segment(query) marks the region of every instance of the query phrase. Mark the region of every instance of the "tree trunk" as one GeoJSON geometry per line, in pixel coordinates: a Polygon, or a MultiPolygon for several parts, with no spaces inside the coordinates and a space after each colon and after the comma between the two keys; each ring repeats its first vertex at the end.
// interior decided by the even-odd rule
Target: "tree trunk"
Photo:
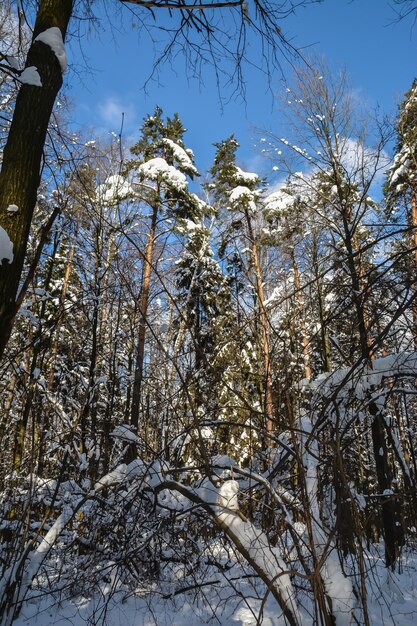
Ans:
{"type": "Polygon", "coordinates": [[[249,237],[252,247],[252,260],[254,268],[258,306],[262,329],[262,348],[264,360],[265,399],[265,407],[266,429],[267,434],[266,441],[267,447],[271,447],[272,443],[270,439],[270,435],[274,429],[274,411],[272,386],[271,358],[268,331],[268,320],[264,304],[265,299],[262,278],[259,255],[250,217],[246,209],[245,214],[248,230],[249,237]]]}
{"type": "MultiPolygon", "coordinates": [[[[400,554],[401,547],[404,543],[404,534],[401,522],[401,514],[397,497],[393,494],[383,496],[381,505],[383,522],[385,546],[385,563],[387,567],[393,567],[400,554]]],[[[388,450],[385,435],[385,426],[383,418],[377,405],[373,401],[370,405],[369,409],[373,419],[371,427],[373,447],[378,483],[381,495],[385,493],[391,493],[392,481],[393,477],[388,456],[388,450]]]]}
{"type": "Polygon", "coordinates": [[[70,277],[72,269],[75,249],[75,245],[72,245],[69,252],[64,277],[63,284],[59,300],[59,310],[55,325],[54,334],[55,335],[52,347],[50,359],[50,369],[48,379],[48,389],[50,392],[53,388],[54,376],[54,368],[58,352],[60,341],[60,331],[65,315],[65,302],[69,284],[70,277]]]}
{"type": "Polygon", "coordinates": [[[313,244],[313,261],[314,273],[317,291],[317,297],[319,313],[321,344],[322,356],[324,371],[329,373],[331,370],[331,362],[329,342],[326,327],[324,303],[322,289],[322,285],[319,268],[318,247],[317,239],[314,235],[313,244]]]}
{"type": "MultiPolygon", "coordinates": [[[[39,328],[36,332],[33,347],[32,360],[31,358],[28,392],[22,414],[16,427],[13,467],[14,471],[19,472],[24,453],[24,445],[27,427],[37,393],[37,385],[33,374],[38,367],[38,360],[41,356],[41,353],[48,349],[48,342],[45,343],[46,336],[43,331],[46,314],[46,300],[42,300],[41,309],[39,315],[40,324],[39,328]]],[[[56,237],[54,241],[44,285],[45,292],[49,292],[51,283],[58,246],[58,238],[56,237]]],[[[41,412],[37,415],[33,414],[32,416],[34,432],[36,428],[40,433],[43,416],[41,412]]],[[[42,429],[45,435],[46,427],[42,429]]]]}
{"type": "Polygon", "coordinates": [[[143,280],[139,308],[139,314],[140,318],[139,323],[135,369],[132,397],[131,418],[130,422],[136,432],[138,431],[141,390],[143,379],[143,368],[147,321],[147,315],[149,300],[150,281],[152,269],[153,257],[153,252],[158,211],[158,206],[153,206],[151,225],[144,258],[143,280]]]}
{"type": "Polygon", "coordinates": [[[81,432],[80,453],[87,453],[87,441],[88,437],[96,443],[97,399],[97,366],[99,351],[99,339],[98,332],[100,311],[101,301],[100,303],[101,287],[97,278],[94,302],[92,325],[91,331],[92,339],[88,379],[88,384],[85,401],[81,411],[80,420],[81,432]]]}
{"type": "Polygon", "coordinates": [[[309,353],[309,339],[307,335],[303,297],[301,290],[301,286],[298,267],[295,256],[294,248],[292,246],[290,254],[294,273],[294,283],[299,311],[301,332],[302,337],[303,355],[305,378],[310,379],[311,377],[311,369],[309,353]]]}
{"type": "Polygon", "coordinates": [[[28,238],[40,180],[40,169],[42,156],[48,125],[56,97],[62,85],[62,72],[60,64],[53,50],[47,44],[34,40],[40,33],[52,27],[58,27],[64,39],[73,8],[73,0],[40,0],[32,41],[27,57],[26,66],[36,67],[41,79],[42,87],[24,84],[20,88],[8,137],[4,150],[2,166],[0,174],[0,224],[6,231],[13,244],[13,262],[0,261],[0,357],[3,353],[10,335],[14,317],[16,312],[16,297],[22,272],[28,238]],[[18,206],[18,212],[9,212],[5,210],[11,203],[18,206]]]}

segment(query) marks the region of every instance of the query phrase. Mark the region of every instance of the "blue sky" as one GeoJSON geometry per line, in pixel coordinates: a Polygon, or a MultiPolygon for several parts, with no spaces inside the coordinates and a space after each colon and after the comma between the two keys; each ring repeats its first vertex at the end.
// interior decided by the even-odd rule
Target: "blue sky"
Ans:
{"type": "MultiPolygon", "coordinates": [[[[280,117],[264,76],[250,68],[246,73],[246,102],[235,96],[221,108],[213,72],[210,67],[203,68],[202,82],[187,78],[181,59],[172,66],[166,65],[160,72],[158,82],[149,82],[146,94],[142,86],[152,70],[153,53],[149,40],[135,28],[130,27],[131,17],[125,20],[124,30],[118,28],[112,32],[104,26],[109,20],[103,15],[103,28],[88,38],[83,36],[82,46],[83,58],[75,45],[70,51],[69,60],[78,71],[86,60],[93,72],[78,74],[71,70],[67,79],[71,86],[69,93],[74,102],[73,118],[76,129],[85,126],[95,127],[94,132],[105,135],[120,128],[121,112],[125,113],[125,137],[127,142],[136,135],[144,116],[159,104],[168,115],[178,112],[188,130],[185,143],[195,151],[198,166],[202,172],[209,167],[214,153],[212,143],[222,139],[234,132],[241,145],[240,156],[241,164],[249,169],[256,167],[261,174],[267,173],[269,165],[263,164],[256,148],[256,128],[274,129],[279,135],[280,117]]],[[[320,4],[315,4],[301,10],[283,22],[283,30],[294,45],[310,53],[324,56],[331,67],[338,68],[345,66],[349,74],[351,84],[359,98],[365,99],[373,106],[379,105],[385,112],[392,113],[417,74],[416,61],[417,32],[413,30],[412,19],[395,22],[395,14],[389,0],[325,0],[320,4]]],[[[283,89],[281,73],[277,72],[272,78],[272,90],[278,92],[283,89]]],[[[283,61],[283,73],[290,78],[291,68],[283,61]]],[[[226,99],[233,95],[230,89],[224,92],[226,99]]],[[[168,20],[167,14],[160,19],[168,20]]]]}

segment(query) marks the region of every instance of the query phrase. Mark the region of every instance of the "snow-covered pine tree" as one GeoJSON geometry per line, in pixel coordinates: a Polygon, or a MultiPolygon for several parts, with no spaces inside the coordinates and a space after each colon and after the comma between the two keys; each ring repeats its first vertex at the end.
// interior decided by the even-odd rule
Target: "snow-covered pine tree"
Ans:
{"type": "Polygon", "coordinates": [[[146,242],[143,254],[142,280],[139,298],[137,336],[135,351],[134,381],[131,400],[130,423],[135,433],[139,430],[142,388],[144,376],[145,347],[148,323],[148,313],[152,277],[156,274],[158,262],[155,256],[155,247],[157,242],[161,246],[175,233],[180,234],[182,227],[189,221],[199,220],[207,210],[207,205],[188,189],[188,180],[199,175],[193,161],[193,152],[185,148],[183,137],[185,130],[178,115],[164,120],[162,111],[158,106],[153,114],[144,120],[139,141],[131,149],[133,156],[127,167],[132,176],[132,182],[138,202],[144,211],[149,211],[149,224],[146,235],[146,242]]]}
{"type": "Polygon", "coordinates": [[[223,430],[218,421],[224,414],[224,391],[227,387],[227,368],[231,365],[225,354],[231,355],[230,346],[233,342],[234,328],[230,279],[223,272],[213,253],[210,243],[210,229],[201,222],[195,223],[188,220],[187,225],[188,236],[183,253],[176,265],[176,276],[178,308],[177,333],[173,349],[173,375],[180,364],[178,352],[181,348],[187,353],[187,344],[193,356],[188,365],[189,381],[185,380],[186,388],[181,395],[183,406],[188,407],[192,418],[191,425],[198,436],[192,438],[199,451],[199,443],[210,444],[211,452],[218,451],[221,440],[227,439],[225,432],[230,432],[228,424],[223,430]],[[203,422],[218,423],[214,428],[201,426],[203,422]],[[188,335],[188,342],[184,341],[186,330],[188,335]]]}
{"type": "MultiPolygon", "coordinates": [[[[219,250],[231,266],[246,268],[246,278],[255,308],[253,319],[256,327],[259,322],[259,327],[248,341],[259,355],[259,360],[254,372],[256,381],[255,385],[259,392],[260,405],[265,433],[264,442],[267,448],[273,445],[270,436],[275,429],[276,421],[273,392],[272,357],[269,322],[265,304],[265,280],[262,264],[259,235],[259,222],[261,218],[263,183],[257,174],[242,170],[237,164],[236,153],[239,145],[232,134],[228,139],[215,144],[216,152],[213,165],[210,170],[211,179],[208,188],[212,196],[215,209],[221,213],[222,231],[220,239],[219,250]]],[[[241,310],[247,309],[245,304],[241,310]]]]}

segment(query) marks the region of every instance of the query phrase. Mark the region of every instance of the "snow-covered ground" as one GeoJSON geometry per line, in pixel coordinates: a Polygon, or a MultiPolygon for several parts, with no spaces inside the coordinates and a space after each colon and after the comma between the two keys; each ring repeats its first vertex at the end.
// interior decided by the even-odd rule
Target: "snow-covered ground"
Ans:
{"type": "MultiPolygon", "coordinates": [[[[161,589],[156,587],[149,591],[137,591],[136,595],[123,589],[114,590],[112,582],[104,583],[94,596],[88,598],[80,596],[69,599],[60,594],[38,595],[33,591],[33,597],[24,604],[20,616],[14,621],[14,626],[78,626],[107,624],[111,626],[201,626],[205,624],[216,624],[220,626],[284,626],[285,622],[273,597],[262,593],[262,584],[252,578],[228,583],[218,575],[211,580],[218,582],[210,585],[207,579],[197,596],[195,590],[169,598],[162,596],[161,589]]],[[[367,585],[368,607],[371,626],[410,626],[415,624],[417,619],[417,553],[410,553],[402,558],[402,573],[387,572],[379,560],[369,559],[367,585]]],[[[300,615],[301,624],[306,626],[314,623],[307,610],[300,615]]],[[[351,615],[346,615],[343,624],[362,624],[364,619],[357,613],[356,618],[362,621],[355,621],[351,615]]],[[[230,579],[237,574],[237,567],[233,575],[228,574],[230,579]]]]}

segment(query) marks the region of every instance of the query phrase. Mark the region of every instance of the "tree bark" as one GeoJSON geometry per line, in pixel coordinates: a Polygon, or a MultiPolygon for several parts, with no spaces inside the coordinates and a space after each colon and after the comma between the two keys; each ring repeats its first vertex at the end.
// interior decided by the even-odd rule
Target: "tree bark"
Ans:
{"type": "Polygon", "coordinates": [[[65,315],[65,302],[72,270],[75,250],[75,246],[73,244],[69,250],[62,288],[59,300],[59,310],[57,319],[55,325],[54,333],[55,335],[52,347],[50,359],[50,369],[48,379],[48,391],[52,391],[53,387],[55,373],[54,368],[58,353],[60,342],[60,334],[61,328],[65,315]]]}
{"type": "Polygon", "coordinates": [[[316,236],[314,236],[313,243],[313,261],[314,275],[316,284],[318,308],[320,326],[321,348],[324,371],[327,372],[331,372],[331,362],[329,342],[326,327],[324,303],[322,288],[322,280],[320,276],[318,253],[318,244],[316,236]]]}
{"type": "Polygon", "coordinates": [[[304,372],[307,379],[311,379],[311,369],[309,351],[309,338],[307,334],[303,296],[301,289],[301,284],[297,262],[295,256],[294,247],[291,247],[290,253],[294,274],[294,286],[296,291],[296,295],[300,316],[300,323],[302,339],[303,352],[304,372]]]}
{"type": "Polygon", "coordinates": [[[41,161],[48,125],[56,97],[62,85],[62,69],[54,51],[46,44],[35,40],[40,33],[52,27],[59,27],[64,40],[73,8],[73,0],[40,0],[32,41],[27,57],[26,66],[35,66],[40,76],[43,87],[23,84],[20,88],[6,145],[4,149],[2,166],[0,174],[0,224],[6,231],[13,244],[13,262],[0,261],[0,357],[3,353],[10,335],[16,310],[16,297],[21,277],[29,233],[40,180],[41,161]],[[10,204],[18,205],[18,211],[13,213],[5,211],[10,204]]]}
{"type": "Polygon", "coordinates": [[[245,214],[248,230],[249,239],[252,246],[252,259],[254,268],[258,306],[262,329],[262,347],[264,359],[265,397],[265,407],[266,429],[267,434],[266,441],[267,448],[272,446],[270,435],[274,429],[274,411],[272,386],[271,358],[268,331],[268,320],[264,304],[265,299],[263,285],[262,276],[259,258],[259,253],[253,231],[252,224],[248,211],[246,209],[245,214]]]}
{"type": "Polygon", "coordinates": [[[130,422],[136,433],[139,425],[139,417],[141,390],[143,379],[143,369],[148,307],[149,301],[150,280],[152,271],[153,253],[157,218],[158,214],[158,208],[156,205],[153,210],[150,229],[144,259],[143,280],[139,308],[140,319],[139,324],[137,346],[137,352],[135,366],[134,382],[132,396],[131,418],[130,422]]]}

